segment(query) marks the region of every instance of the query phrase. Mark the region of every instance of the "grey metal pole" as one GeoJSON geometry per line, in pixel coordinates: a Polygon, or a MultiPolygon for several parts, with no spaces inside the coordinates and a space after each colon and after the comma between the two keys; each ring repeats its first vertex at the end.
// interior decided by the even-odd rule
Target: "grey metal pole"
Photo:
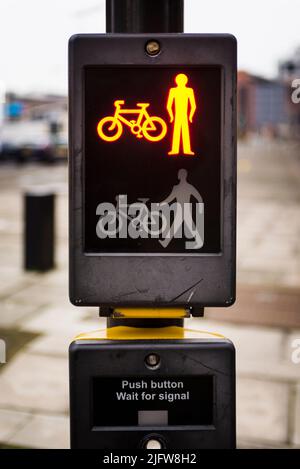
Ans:
{"type": "MultiPolygon", "coordinates": [[[[106,0],[106,29],[107,33],[125,33],[129,34],[148,33],[179,33],[183,32],[184,18],[184,0],[106,0]]],[[[107,327],[126,325],[134,327],[150,327],[183,326],[183,319],[123,319],[107,318],[107,327]]]]}
{"type": "Polygon", "coordinates": [[[106,0],[106,31],[109,33],[129,33],[133,34],[142,33],[179,33],[183,32],[184,7],[184,0],[106,0]]]}

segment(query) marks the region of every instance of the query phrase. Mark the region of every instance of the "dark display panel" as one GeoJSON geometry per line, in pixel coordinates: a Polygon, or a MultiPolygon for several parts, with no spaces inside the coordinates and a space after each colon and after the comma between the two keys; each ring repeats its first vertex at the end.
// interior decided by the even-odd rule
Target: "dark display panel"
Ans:
{"type": "Polygon", "coordinates": [[[221,135],[222,75],[220,67],[189,68],[190,67],[86,67],[84,75],[85,96],[84,105],[84,242],[86,253],[157,253],[176,254],[219,253],[221,249],[221,135]],[[157,206],[164,201],[164,206],[157,206]]]}
{"type": "Polygon", "coordinates": [[[92,425],[97,427],[108,426],[174,426],[187,425],[192,426],[213,425],[214,394],[213,389],[213,375],[194,377],[180,377],[156,378],[144,377],[140,378],[132,377],[117,378],[106,377],[102,378],[96,377],[92,379],[92,425]]]}

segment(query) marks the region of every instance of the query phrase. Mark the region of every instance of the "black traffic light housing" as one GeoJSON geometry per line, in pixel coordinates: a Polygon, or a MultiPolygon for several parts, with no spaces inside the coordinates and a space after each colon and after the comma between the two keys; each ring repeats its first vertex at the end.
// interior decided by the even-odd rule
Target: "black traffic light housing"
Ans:
{"type": "Polygon", "coordinates": [[[73,304],[79,306],[122,307],[181,307],[196,311],[206,306],[230,306],[235,300],[236,188],[236,42],[232,35],[184,34],[122,34],[100,35],[76,35],[71,38],[69,51],[70,91],[70,297],[73,304]],[[125,194],[129,205],[138,200],[146,205],[149,198],[156,203],[163,201],[183,178],[202,195],[204,206],[204,243],[191,250],[182,240],[172,239],[165,249],[157,239],[140,237],[127,240],[119,236],[104,239],[97,231],[98,223],[107,212],[101,212],[101,203],[119,204],[125,194]],[[166,109],[168,93],[179,73],[187,76],[196,96],[198,115],[190,125],[192,142],[196,155],[188,156],[181,151],[175,158],[167,154],[171,147],[172,129],[166,109]],[[104,141],[103,135],[109,135],[120,124],[99,125],[102,118],[112,115],[117,108],[114,102],[124,100],[131,109],[139,102],[151,104],[147,110],[151,116],[159,116],[168,124],[168,131],[165,138],[155,142],[147,140],[145,131],[135,136],[131,125],[123,123],[122,136],[113,142],[104,141]],[[160,45],[154,56],[147,45],[151,41],[160,45]]]}

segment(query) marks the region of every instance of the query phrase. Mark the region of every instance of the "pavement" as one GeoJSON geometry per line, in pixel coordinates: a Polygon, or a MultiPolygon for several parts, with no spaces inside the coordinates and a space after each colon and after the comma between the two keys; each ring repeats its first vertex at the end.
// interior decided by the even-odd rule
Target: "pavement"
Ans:
{"type": "MultiPolygon", "coordinates": [[[[222,333],[234,341],[237,351],[237,399],[238,447],[285,448],[300,447],[300,365],[292,360],[295,343],[300,337],[300,160],[299,145],[293,142],[275,142],[253,139],[239,144],[238,161],[238,300],[232,308],[207,309],[205,318],[189,320],[187,327],[222,333]]],[[[49,166],[30,164],[19,166],[4,164],[0,166],[0,307],[0,337],[6,341],[7,362],[0,365],[0,447],[51,448],[69,448],[68,391],[68,346],[75,334],[105,327],[105,321],[99,318],[97,308],[76,308],[68,302],[68,252],[67,169],[64,164],[49,166]],[[44,184],[56,192],[56,269],[44,274],[23,272],[23,194],[29,186],[44,184]]]]}

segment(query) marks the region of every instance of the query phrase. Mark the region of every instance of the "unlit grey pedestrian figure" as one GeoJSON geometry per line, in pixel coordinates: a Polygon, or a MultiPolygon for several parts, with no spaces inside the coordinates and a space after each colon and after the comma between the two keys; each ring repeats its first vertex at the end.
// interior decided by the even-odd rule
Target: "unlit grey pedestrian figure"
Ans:
{"type": "Polygon", "coordinates": [[[182,237],[180,234],[182,231],[182,225],[184,225],[186,238],[195,238],[195,249],[203,246],[203,240],[198,229],[193,220],[191,197],[194,197],[199,204],[203,204],[203,200],[199,192],[194,186],[187,182],[188,172],[184,169],[180,169],[178,172],[179,183],[174,186],[169,196],[159,204],[162,205],[172,203],[171,208],[175,207],[174,214],[174,222],[169,228],[164,240],[158,240],[165,249],[172,239],[182,237]]]}

